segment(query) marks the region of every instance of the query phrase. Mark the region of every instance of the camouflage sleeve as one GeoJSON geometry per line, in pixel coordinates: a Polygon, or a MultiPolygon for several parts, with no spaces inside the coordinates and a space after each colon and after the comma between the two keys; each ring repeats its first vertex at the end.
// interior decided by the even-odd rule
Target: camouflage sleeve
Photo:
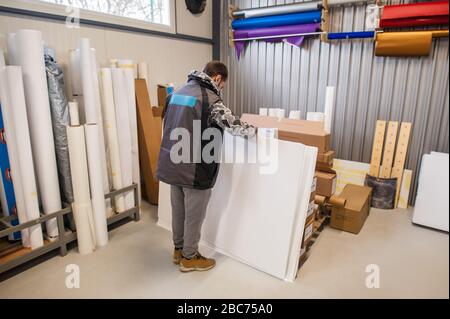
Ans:
{"type": "Polygon", "coordinates": [[[256,128],[253,126],[240,120],[239,118],[233,115],[230,109],[223,104],[224,103],[220,101],[212,105],[210,112],[210,116],[209,120],[210,124],[214,124],[235,136],[247,137],[251,137],[255,136],[256,132],[256,128]]]}

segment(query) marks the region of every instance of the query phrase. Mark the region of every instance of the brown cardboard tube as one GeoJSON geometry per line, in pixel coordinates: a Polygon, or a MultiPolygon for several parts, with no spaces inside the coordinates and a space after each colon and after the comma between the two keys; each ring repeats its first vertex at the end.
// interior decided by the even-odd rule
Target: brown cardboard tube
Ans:
{"type": "Polygon", "coordinates": [[[326,198],[325,196],[317,195],[316,195],[314,200],[315,204],[322,205],[324,205],[326,202],[326,198]]]}
{"type": "Polygon", "coordinates": [[[346,200],[347,199],[336,196],[331,196],[329,200],[329,204],[334,206],[341,207],[345,207],[346,201],[346,200]]]}

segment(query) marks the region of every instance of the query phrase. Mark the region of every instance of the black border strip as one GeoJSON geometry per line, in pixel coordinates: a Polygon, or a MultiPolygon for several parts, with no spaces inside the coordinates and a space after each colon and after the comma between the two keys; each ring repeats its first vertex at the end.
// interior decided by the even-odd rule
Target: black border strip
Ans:
{"type": "MultiPolygon", "coordinates": [[[[110,23],[87,19],[80,18],[80,24],[119,30],[123,31],[127,31],[155,36],[195,42],[209,44],[214,44],[213,39],[199,37],[176,33],[175,34],[166,32],[152,30],[134,27],[127,26],[118,24],[110,23]]],[[[66,21],[66,17],[61,15],[53,14],[37,11],[15,8],[3,6],[0,6],[0,13],[4,13],[28,16],[53,20],[60,21],[66,21]]]]}
{"type": "Polygon", "coordinates": [[[220,28],[221,26],[221,1],[215,1],[213,0],[212,5],[212,16],[213,22],[212,20],[213,30],[213,59],[216,60],[220,60],[221,56],[220,28]]]}

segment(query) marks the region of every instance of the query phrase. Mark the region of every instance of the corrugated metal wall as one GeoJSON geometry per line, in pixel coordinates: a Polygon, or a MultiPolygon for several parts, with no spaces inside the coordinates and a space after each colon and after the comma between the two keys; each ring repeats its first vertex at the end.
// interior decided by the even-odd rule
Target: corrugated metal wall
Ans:
{"type": "MultiPolygon", "coordinates": [[[[228,46],[228,4],[234,4],[242,9],[303,1],[283,0],[223,0],[223,6],[221,58],[230,68],[230,77],[228,86],[224,93],[224,100],[238,115],[244,113],[258,113],[259,107],[279,107],[285,109],[287,115],[290,110],[301,110],[303,118],[310,111],[324,111],[325,86],[336,86],[336,102],[332,133],[332,146],[338,158],[364,162],[370,162],[375,123],[377,119],[385,120],[408,121],[414,123],[406,167],[413,170],[415,176],[410,199],[410,204],[414,202],[417,176],[422,154],[432,151],[449,152],[449,42],[448,38],[435,39],[429,57],[415,58],[374,57],[374,42],[370,40],[354,40],[338,41],[331,44],[321,42],[316,38],[307,39],[300,49],[283,43],[266,43],[262,41],[254,41],[249,44],[240,60],[237,60],[234,50],[228,46]]],[[[365,5],[333,8],[331,12],[331,32],[364,30],[365,18],[365,5]]],[[[409,1],[389,1],[389,3],[401,3],[409,1]]]]}

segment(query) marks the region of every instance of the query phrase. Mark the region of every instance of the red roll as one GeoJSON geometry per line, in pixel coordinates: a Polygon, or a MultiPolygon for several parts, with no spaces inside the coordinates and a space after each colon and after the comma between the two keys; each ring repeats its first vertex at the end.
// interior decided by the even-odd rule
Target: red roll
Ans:
{"type": "Polygon", "coordinates": [[[382,17],[380,23],[380,27],[384,28],[403,27],[421,26],[428,25],[449,24],[449,0],[433,2],[426,2],[411,4],[384,6],[382,17]]]}

